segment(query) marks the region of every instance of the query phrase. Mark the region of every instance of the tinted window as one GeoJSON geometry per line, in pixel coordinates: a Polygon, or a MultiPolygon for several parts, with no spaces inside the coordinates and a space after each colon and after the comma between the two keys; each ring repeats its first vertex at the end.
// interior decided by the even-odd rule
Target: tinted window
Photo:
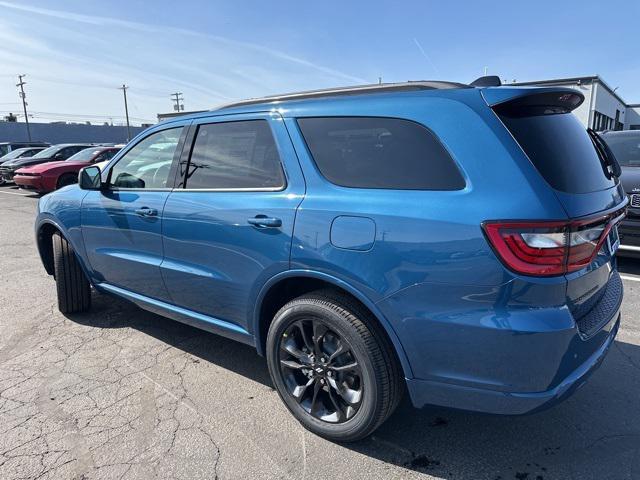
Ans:
{"type": "Polygon", "coordinates": [[[571,193],[583,193],[606,189],[615,185],[614,180],[607,177],[601,160],[586,130],[572,113],[560,113],[527,115],[526,111],[502,112],[500,117],[533,164],[551,186],[558,190],[571,193]]]}
{"type": "Polygon", "coordinates": [[[417,123],[401,119],[362,117],[299,118],[298,124],[318,168],[325,178],[335,184],[348,187],[365,188],[434,190],[456,190],[464,188],[465,182],[454,161],[433,133],[417,123]]]}
{"type": "Polygon", "coordinates": [[[110,186],[120,188],[167,188],[170,170],[182,130],[182,126],[157,132],[146,137],[130,149],[112,168],[110,174],[110,186]]]}
{"type": "Polygon", "coordinates": [[[614,154],[621,166],[640,166],[640,132],[636,135],[622,134],[604,135],[603,138],[614,154]]]}
{"type": "Polygon", "coordinates": [[[285,183],[278,153],[269,125],[266,120],[255,120],[209,124],[199,126],[188,167],[186,187],[191,188],[233,189],[238,188],[254,189],[271,188],[282,188],[285,183]]]}

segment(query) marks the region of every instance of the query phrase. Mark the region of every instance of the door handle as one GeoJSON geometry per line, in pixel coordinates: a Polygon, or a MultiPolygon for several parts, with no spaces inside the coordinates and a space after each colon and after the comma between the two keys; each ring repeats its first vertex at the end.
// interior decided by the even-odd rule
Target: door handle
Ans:
{"type": "Polygon", "coordinates": [[[282,226],[282,220],[278,218],[270,217],[263,215],[257,215],[256,217],[247,219],[247,222],[252,225],[261,228],[277,228],[282,226]]]}
{"type": "Polygon", "coordinates": [[[157,216],[158,213],[156,209],[154,209],[146,207],[141,207],[143,208],[136,209],[135,212],[138,215],[144,217],[153,217],[157,216]]]}

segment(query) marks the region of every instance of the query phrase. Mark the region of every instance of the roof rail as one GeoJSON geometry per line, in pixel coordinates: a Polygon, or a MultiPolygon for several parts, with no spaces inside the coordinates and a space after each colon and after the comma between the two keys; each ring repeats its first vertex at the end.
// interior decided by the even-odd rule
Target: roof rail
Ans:
{"type": "Polygon", "coordinates": [[[284,94],[244,100],[225,105],[219,108],[220,109],[250,105],[255,104],[293,100],[298,100],[320,98],[338,96],[345,96],[378,93],[397,92],[426,90],[443,89],[470,88],[468,85],[454,82],[436,81],[409,81],[407,82],[374,84],[355,86],[324,89],[284,94]]]}

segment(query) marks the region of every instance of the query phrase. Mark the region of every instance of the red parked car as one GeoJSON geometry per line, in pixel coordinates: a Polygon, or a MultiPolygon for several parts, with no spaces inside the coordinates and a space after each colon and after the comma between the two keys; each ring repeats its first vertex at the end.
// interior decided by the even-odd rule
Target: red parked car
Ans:
{"type": "Polygon", "coordinates": [[[102,162],[111,159],[120,149],[120,147],[109,146],[111,147],[92,147],[82,150],[74,155],[63,161],[49,162],[19,169],[15,172],[14,181],[19,187],[36,191],[42,193],[49,192],[77,182],[79,170],[91,164],[102,162]]]}

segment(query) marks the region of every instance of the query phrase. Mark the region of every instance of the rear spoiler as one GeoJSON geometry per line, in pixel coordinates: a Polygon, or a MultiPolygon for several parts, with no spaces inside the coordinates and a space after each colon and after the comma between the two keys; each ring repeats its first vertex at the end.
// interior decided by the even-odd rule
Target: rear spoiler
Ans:
{"type": "Polygon", "coordinates": [[[549,107],[558,110],[553,113],[559,113],[570,112],[582,104],[584,100],[584,95],[577,90],[565,87],[502,87],[486,88],[480,91],[486,103],[495,110],[500,110],[505,112],[521,109],[538,109],[544,107],[549,107]]]}

